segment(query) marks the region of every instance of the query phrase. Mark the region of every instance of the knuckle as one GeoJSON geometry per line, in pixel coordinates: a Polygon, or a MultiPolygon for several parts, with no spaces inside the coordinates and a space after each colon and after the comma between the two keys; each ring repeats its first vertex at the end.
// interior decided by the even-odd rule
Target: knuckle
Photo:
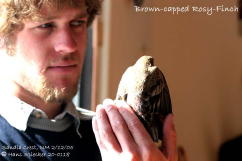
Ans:
{"type": "Polygon", "coordinates": [[[96,119],[99,121],[106,118],[106,111],[105,113],[104,109],[99,109],[96,113],[96,119]]]}
{"type": "Polygon", "coordinates": [[[131,119],[129,122],[129,128],[131,129],[135,129],[140,126],[140,121],[137,119],[131,119]]]}
{"type": "Polygon", "coordinates": [[[112,125],[113,130],[115,131],[119,131],[120,129],[124,129],[126,127],[124,122],[120,120],[116,120],[118,121],[115,121],[112,125]]]}
{"type": "Polygon", "coordinates": [[[109,138],[109,136],[112,132],[111,128],[106,126],[105,125],[102,129],[101,131],[100,129],[100,136],[105,139],[105,138],[109,138]]]}
{"type": "Polygon", "coordinates": [[[112,113],[115,109],[113,105],[107,105],[106,107],[105,105],[105,109],[107,113],[112,113]]]}

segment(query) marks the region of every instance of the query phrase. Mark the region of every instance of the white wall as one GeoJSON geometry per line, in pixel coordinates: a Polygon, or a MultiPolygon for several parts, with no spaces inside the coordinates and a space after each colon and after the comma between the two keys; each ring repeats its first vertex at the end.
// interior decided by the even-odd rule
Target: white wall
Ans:
{"type": "MultiPolygon", "coordinates": [[[[103,4],[108,5],[103,12],[106,13],[106,18],[103,18],[104,27],[103,40],[99,55],[102,59],[98,68],[100,73],[98,78],[97,95],[97,102],[100,103],[103,98],[108,97],[115,98],[116,91],[121,75],[128,66],[133,64],[140,55],[148,54],[154,57],[156,65],[160,67],[164,73],[168,82],[171,94],[175,116],[175,122],[178,134],[178,144],[184,146],[188,156],[189,161],[215,161],[217,158],[217,153],[219,146],[223,141],[242,133],[242,60],[241,47],[242,41],[238,31],[238,21],[236,13],[220,13],[209,16],[192,13],[175,15],[156,13],[137,13],[132,6],[131,0],[106,0],[103,4]],[[106,62],[106,67],[102,62],[106,62]],[[104,30],[108,25],[108,29],[104,30]]],[[[167,6],[181,6],[185,5],[214,6],[222,4],[225,6],[232,6],[237,5],[237,1],[233,0],[199,0],[193,1],[185,0],[181,1],[177,0],[146,0],[145,6],[154,6],[158,7],[167,6]]]]}

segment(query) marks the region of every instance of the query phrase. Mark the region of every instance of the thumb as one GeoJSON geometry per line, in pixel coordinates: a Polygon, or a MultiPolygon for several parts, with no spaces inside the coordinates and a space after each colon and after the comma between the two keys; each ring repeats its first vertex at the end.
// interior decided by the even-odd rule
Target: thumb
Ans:
{"type": "Polygon", "coordinates": [[[164,123],[163,132],[163,147],[164,153],[168,160],[171,161],[177,161],[178,156],[177,154],[176,137],[176,132],[175,127],[173,121],[173,114],[169,114],[165,119],[164,123]]]}

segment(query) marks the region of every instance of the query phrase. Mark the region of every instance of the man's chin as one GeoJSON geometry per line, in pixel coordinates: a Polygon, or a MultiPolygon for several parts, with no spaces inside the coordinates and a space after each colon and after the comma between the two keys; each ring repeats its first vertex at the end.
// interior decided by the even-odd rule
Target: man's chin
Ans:
{"type": "Polygon", "coordinates": [[[32,87],[32,92],[37,96],[41,98],[44,102],[48,103],[52,103],[67,102],[71,101],[77,92],[78,84],[78,79],[69,79],[66,77],[59,78],[55,78],[55,80],[53,80],[53,77],[48,77],[44,75],[43,74],[40,78],[35,80],[36,81],[31,82],[30,83],[28,79],[29,85],[33,86],[32,87]]]}
{"type": "Polygon", "coordinates": [[[55,88],[43,88],[43,90],[41,90],[39,96],[47,103],[59,103],[68,102],[72,101],[72,100],[75,95],[77,91],[77,90],[72,89],[72,90],[64,88],[59,89],[55,88]]]}

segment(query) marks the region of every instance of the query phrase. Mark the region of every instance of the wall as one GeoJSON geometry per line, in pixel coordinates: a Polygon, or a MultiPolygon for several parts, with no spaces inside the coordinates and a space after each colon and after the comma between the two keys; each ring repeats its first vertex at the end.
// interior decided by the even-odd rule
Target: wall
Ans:
{"type": "MultiPolygon", "coordinates": [[[[165,75],[170,89],[175,116],[175,122],[178,135],[178,144],[183,146],[186,150],[189,161],[213,161],[217,160],[217,153],[219,146],[223,141],[236,136],[242,133],[242,70],[241,37],[239,34],[239,25],[236,13],[217,13],[210,16],[191,12],[184,14],[173,15],[166,13],[152,13],[136,12],[130,0],[106,0],[104,3],[105,7],[103,11],[104,15],[103,22],[104,34],[99,56],[100,60],[98,68],[99,72],[97,90],[97,102],[100,104],[102,99],[108,97],[115,98],[116,91],[121,75],[128,66],[134,63],[137,58],[145,54],[154,56],[156,65],[160,67],[165,75]]],[[[147,0],[144,6],[154,6],[158,7],[167,6],[184,6],[188,5],[193,6],[197,5],[202,6],[214,6],[223,4],[225,7],[237,5],[237,1],[233,0],[201,0],[193,1],[185,0],[181,1],[177,0],[147,0]]]]}

